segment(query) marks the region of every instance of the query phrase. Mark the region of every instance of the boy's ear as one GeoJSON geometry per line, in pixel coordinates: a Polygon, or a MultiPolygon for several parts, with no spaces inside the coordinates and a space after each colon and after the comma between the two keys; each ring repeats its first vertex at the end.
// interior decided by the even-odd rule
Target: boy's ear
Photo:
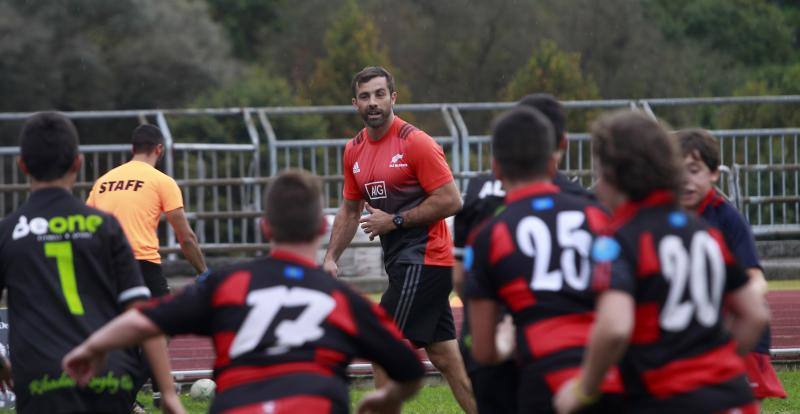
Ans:
{"type": "Polygon", "coordinates": [[[711,172],[711,177],[712,183],[716,184],[718,181],[721,175],[721,172],[718,167],[715,171],[711,172]]]}

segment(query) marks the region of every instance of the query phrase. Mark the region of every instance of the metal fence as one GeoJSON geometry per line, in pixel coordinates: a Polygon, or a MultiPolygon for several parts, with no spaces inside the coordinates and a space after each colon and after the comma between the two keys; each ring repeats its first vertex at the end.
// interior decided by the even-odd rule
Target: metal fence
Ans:
{"type": "MultiPolygon", "coordinates": [[[[202,244],[224,250],[221,246],[262,242],[255,220],[261,208],[261,190],[266,178],[285,168],[302,167],[324,177],[324,187],[329,213],[339,205],[342,187],[342,152],[348,139],[341,137],[286,139],[275,127],[277,118],[294,117],[350,115],[355,111],[349,106],[287,107],[180,110],[103,111],[66,113],[70,118],[87,122],[95,120],[131,119],[138,123],[150,122],[159,126],[165,134],[167,150],[162,169],[176,179],[182,189],[187,213],[202,244]],[[220,127],[218,136],[201,136],[188,124],[212,120],[220,127]]],[[[785,129],[751,129],[710,131],[720,139],[722,162],[732,174],[721,181],[721,187],[756,227],[758,234],[773,234],[796,225],[800,211],[798,170],[790,166],[799,164],[798,155],[800,128],[785,129]]],[[[500,103],[457,103],[396,105],[397,113],[425,116],[436,140],[441,144],[463,190],[470,175],[490,168],[489,122],[497,113],[515,106],[512,102],[500,103]]],[[[691,109],[697,107],[730,105],[799,104],[800,96],[705,98],[634,100],[564,101],[568,116],[585,114],[581,121],[569,124],[568,143],[562,167],[585,186],[591,186],[590,136],[585,132],[585,123],[602,111],[623,108],[639,109],[654,116],[675,108],[691,109]]],[[[85,198],[93,181],[108,170],[128,160],[130,155],[127,135],[122,135],[114,145],[81,145],[86,161],[80,172],[76,194],[85,198]]],[[[16,166],[17,147],[0,147],[0,211],[4,216],[17,207],[28,195],[25,179],[16,166]]],[[[162,226],[160,232],[169,252],[177,247],[169,226],[162,226]]],[[[18,122],[30,115],[26,113],[0,113],[0,122],[18,122]]]]}

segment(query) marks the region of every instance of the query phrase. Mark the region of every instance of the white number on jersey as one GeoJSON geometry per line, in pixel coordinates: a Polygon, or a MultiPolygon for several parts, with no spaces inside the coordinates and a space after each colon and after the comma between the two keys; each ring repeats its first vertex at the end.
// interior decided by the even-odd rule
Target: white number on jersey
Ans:
{"type": "Polygon", "coordinates": [[[335,307],[335,301],[328,295],[318,291],[300,287],[289,288],[283,286],[261,289],[250,292],[247,297],[247,302],[252,308],[245,319],[232,343],[229,354],[232,359],[253,350],[259,344],[280,310],[284,307],[305,307],[296,320],[280,320],[275,329],[276,342],[273,346],[267,349],[267,353],[272,355],[286,352],[292,347],[298,347],[307,342],[316,340],[322,337],[325,331],[319,326],[335,307]]]}
{"type": "Polygon", "coordinates": [[[516,229],[516,239],[522,253],[534,259],[531,289],[543,291],[557,291],[562,289],[564,281],[575,290],[584,290],[588,287],[590,279],[590,272],[589,255],[592,238],[590,233],[580,228],[585,219],[584,213],[577,211],[562,211],[556,217],[556,224],[557,242],[561,249],[560,264],[560,269],[549,270],[552,250],[550,230],[543,220],[535,216],[528,216],[521,220],[516,229]],[[576,270],[576,253],[579,259],[579,268],[576,270]]]}
{"type": "Polygon", "coordinates": [[[482,187],[478,197],[481,199],[483,199],[489,196],[501,197],[505,197],[506,194],[502,187],[502,182],[499,180],[490,180],[486,181],[482,187]]]}
{"type": "Polygon", "coordinates": [[[672,235],[664,237],[659,244],[659,256],[663,275],[670,285],[670,289],[660,317],[660,324],[663,329],[673,332],[684,330],[695,316],[700,324],[707,327],[713,326],[718,319],[725,278],[725,267],[722,253],[716,241],[706,231],[699,231],[693,235],[689,251],[687,251],[679,237],[672,235]],[[688,299],[686,294],[687,288],[689,292],[688,299]]]}

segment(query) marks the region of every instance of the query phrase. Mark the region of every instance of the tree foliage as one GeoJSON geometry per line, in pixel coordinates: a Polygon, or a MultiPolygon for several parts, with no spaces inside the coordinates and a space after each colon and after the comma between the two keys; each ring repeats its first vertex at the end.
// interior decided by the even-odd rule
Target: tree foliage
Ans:
{"type": "Polygon", "coordinates": [[[537,92],[546,92],[563,99],[595,99],[599,98],[597,87],[591,78],[583,75],[580,65],[580,55],[576,53],[568,53],[561,51],[553,41],[543,41],[534,51],[527,64],[514,75],[502,94],[501,99],[509,101],[515,101],[530,93],[537,92]]]}

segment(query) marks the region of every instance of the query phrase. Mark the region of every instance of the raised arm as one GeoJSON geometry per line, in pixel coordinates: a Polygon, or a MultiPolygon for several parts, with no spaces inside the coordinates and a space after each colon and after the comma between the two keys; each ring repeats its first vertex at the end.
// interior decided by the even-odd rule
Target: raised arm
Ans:
{"type": "Polygon", "coordinates": [[[325,270],[334,276],[338,276],[338,267],[336,263],[344,250],[347,247],[354,237],[365,202],[362,200],[353,200],[345,199],[343,204],[340,206],[333,223],[329,245],[324,259],[323,266],[325,270]]]}
{"type": "Polygon", "coordinates": [[[188,262],[194,267],[198,274],[201,274],[207,270],[203,255],[199,247],[198,240],[190,226],[187,219],[183,207],[166,212],[166,218],[174,230],[182,252],[188,262]]]}

